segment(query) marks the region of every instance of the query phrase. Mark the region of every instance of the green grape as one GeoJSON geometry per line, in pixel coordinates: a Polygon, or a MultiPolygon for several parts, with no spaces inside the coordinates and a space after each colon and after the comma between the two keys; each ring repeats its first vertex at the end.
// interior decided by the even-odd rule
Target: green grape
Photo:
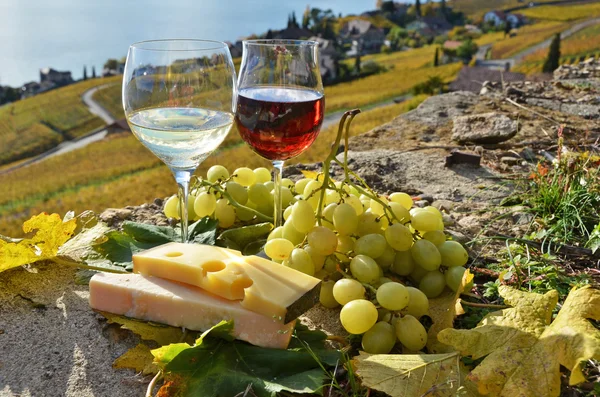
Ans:
{"type": "Polygon", "coordinates": [[[414,317],[410,315],[406,315],[397,320],[395,323],[396,336],[403,346],[410,350],[415,352],[419,351],[425,347],[427,342],[427,332],[421,323],[414,317]]]}
{"type": "Polygon", "coordinates": [[[386,283],[394,282],[395,281],[386,277],[380,277],[380,278],[376,284],[377,288],[378,287],[386,283]]]}
{"type": "Polygon", "coordinates": [[[410,250],[413,258],[416,264],[429,271],[437,270],[441,264],[441,257],[440,253],[437,248],[434,244],[427,240],[422,239],[416,241],[413,245],[410,250]]]}
{"type": "Polygon", "coordinates": [[[357,234],[362,237],[368,234],[377,234],[381,232],[381,223],[377,220],[378,216],[370,212],[364,212],[358,216],[358,221],[357,234]]]}
{"type": "Polygon", "coordinates": [[[242,221],[249,221],[253,219],[254,219],[255,215],[253,212],[244,208],[235,208],[235,212],[238,219],[242,221]]]}
{"type": "Polygon", "coordinates": [[[324,280],[328,275],[328,273],[323,269],[320,270],[316,272],[315,273],[314,277],[320,279],[320,280],[324,280]]]}
{"type": "Polygon", "coordinates": [[[294,186],[295,188],[295,190],[298,194],[302,194],[303,193],[306,186],[310,181],[315,180],[311,178],[304,178],[297,181],[294,186]]]}
{"type": "Polygon", "coordinates": [[[275,260],[284,260],[288,258],[292,252],[294,248],[293,243],[288,240],[284,238],[275,238],[270,240],[266,243],[264,248],[266,255],[275,260]]]}
{"type": "Polygon", "coordinates": [[[263,167],[260,167],[253,170],[253,171],[255,175],[255,183],[265,183],[271,181],[271,173],[268,169],[263,167]]]}
{"type": "Polygon", "coordinates": [[[410,249],[413,244],[413,236],[408,227],[401,224],[396,223],[389,226],[385,231],[385,238],[388,244],[394,249],[398,251],[405,251],[410,249]]]}
{"type": "Polygon", "coordinates": [[[252,185],[248,187],[248,198],[253,202],[258,205],[259,208],[268,204],[273,201],[273,197],[271,196],[270,191],[265,185],[261,183],[257,183],[252,185]]]}
{"type": "Polygon", "coordinates": [[[408,304],[405,309],[406,313],[413,316],[418,319],[429,312],[429,301],[426,295],[420,290],[416,288],[412,287],[406,287],[409,294],[409,300],[408,304]]]}
{"type": "Polygon", "coordinates": [[[325,265],[326,256],[316,254],[315,250],[309,245],[306,245],[304,248],[305,251],[308,252],[311,257],[316,272],[319,272],[322,268],[323,270],[324,263],[325,265]]]}
{"type": "MultiPolygon", "coordinates": [[[[285,187],[282,187],[281,190],[282,206],[283,208],[287,208],[290,204],[294,202],[294,198],[292,193],[291,190],[285,187]]],[[[270,188],[270,192],[273,197],[272,201],[273,199],[274,201],[274,190],[270,188]]]]}
{"type": "Polygon", "coordinates": [[[295,245],[302,243],[307,233],[302,233],[296,230],[293,224],[293,217],[290,216],[284,223],[283,228],[282,237],[290,241],[295,245]]]}
{"type": "Polygon", "coordinates": [[[327,256],[324,263],[324,268],[326,272],[330,274],[334,274],[339,273],[337,270],[338,263],[337,259],[331,256],[327,256]]]}
{"type": "Polygon", "coordinates": [[[395,254],[394,262],[391,267],[391,270],[396,274],[402,276],[407,276],[411,274],[415,268],[415,264],[410,251],[397,251],[395,254]]]}
{"type": "Polygon", "coordinates": [[[171,218],[179,219],[180,218],[178,209],[179,203],[179,199],[177,195],[176,195],[169,197],[165,202],[163,211],[166,217],[171,218]]]}
{"type": "Polygon", "coordinates": [[[435,207],[431,206],[427,206],[421,209],[421,210],[432,213],[438,217],[439,219],[443,219],[442,213],[435,207]]]}
{"type": "Polygon", "coordinates": [[[333,214],[338,205],[337,203],[331,203],[324,208],[322,212],[322,218],[323,216],[322,223],[323,225],[332,230],[334,230],[335,229],[333,223],[333,214]]]}
{"type": "Polygon", "coordinates": [[[405,193],[399,192],[395,192],[397,193],[392,193],[389,197],[391,202],[395,202],[401,204],[405,209],[409,210],[412,208],[413,202],[412,198],[407,194],[405,193]]]}
{"type": "Polygon", "coordinates": [[[310,196],[315,197],[318,199],[318,194],[315,192],[322,187],[322,182],[317,180],[310,180],[305,187],[303,193],[302,192],[303,197],[306,201],[310,196]]]}
{"type": "Polygon", "coordinates": [[[207,172],[207,178],[209,182],[214,183],[218,182],[219,180],[223,181],[230,177],[228,170],[223,166],[221,165],[214,165],[209,168],[207,172]]]}
{"type": "Polygon", "coordinates": [[[387,245],[386,244],[386,248],[383,254],[377,258],[375,260],[380,267],[384,270],[386,270],[390,268],[390,267],[394,262],[396,254],[396,252],[391,246],[387,245]]]}
{"type": "Polygon", "coordinates": [[[359,216],[364,212],[364,208],[362,203],[359,198],[353,195],[344,198],[344,202],[348,204],[354,208],[356,214],[359,216]]]}
{"type": "Polygon", "coordinates": [[[372,199],[368,199],[364,200],[360,200],[362,205],[365,210],[371,212],[370,208],[371,200],[372,199]]]}
{"type": "Polygon", "coordinates": [[[433,231],[431,231],[424,233],[423,238],[431,242],[438,247],[438,251],[440,249],[439,245],[446,241],[446,237],[443,231],[437,230],[433,231]]]}
{"type": "MultiPolygon", "coordinates": [[[[384,214],[384,209],[383,205],[376,201],[371,199],[370,204],[370,208],[372,212],[373,213],[378,216],[380,216],[384,214]]],[[[389,203],[387,199],[381,196],[380,195],[379,200],[386,204],[389,203]]]]}
{"type": "Polygon", "coordinates": [[[215,216],[218,221],[219,227],[223,228],[227,228],[233,225],[236,218],[236,214],[233,206],[229,205],[228,199],[221,198],[216,203],[215,212],[215,216]]]}
{"type": "Polygon", "coordinates": [[[375,260],[368,256],[364,255],[357,255],[350,261],[350,270],[352,274],[355,278],[361,282],[371,284],[375,283],[379,280],[380,276],[380,269],[375,260]]]}
{"type": "Polygon", "coordinates": [[[309,245],[313,248],[316,254],[327,256],[332,254],[336,251],[337,245],[337,237],[335,233],[327,228],[322,226],[317,226],[312,229],[308,234],[308,241],[309,245]]]}
{"type": "Polygon", "coordinates": [[[378,310],[378,321],[384,321],[389,322],[391,319],[391,317],[392,313],[388,310],[381,307],[380,307],[376,310],[378,310]]]}
{"type": "MultiPolygon", "coordinates": [[[[411,211],[411,224],[414,229],[424,232],[438,230],[440,225],[440,220],[437,215],[431,212],[425,210],[421,208],[416,208],[411,211]]],[[[443,222],[442,227],[443,229],[443,222]]]]}
{"type": "Polygon", "coordinates": [[[257,207],[257,210],[263,214],[267,215],[272,216],[274,212],[274,202],[273,198],[269,193],[268,201],[263,202],[259,203],[256,203],[257,207]]]}
{"type": "MultiPolygon", "coordinates": [[[[446,283],[450,289],[456,292],[461,283],[466,270],[464,267],[458,266],[453,267],[449,267],[445,273],[445,277],[446,283]]],[[[470,291],[474,285],[472,281],[465,285],[464,291],[470,291]]]]}
{"type": "Polygon", "coordinates": [[[468,254],[464,247],[459,243],[455,241],[445,241],[437,247],[441,255],[441,264],[446,267],[463,266],[467,263],[468,259],[468,254]]]}
{"type": "Polygon", "coordinates": [[[307,201],[302,200],[295,203],[292,208],[292,216],[293,222],[295,229],[302,233],[308,233],[315,225],[316,219],[315,214],[312,207],[307,201]]]}
{"type": "Polygon", "coordinates": [[[284,211],[283,217],[286,222],[291,215],[292,211],[292,207],[290,206],[288,206],[284,211]]]}
{"type": "Polygon", "coordinates": [[[335,190],[333,190],[327,189],[325,197],[325,204],[337,203],[340,201],[341,197],[339,193],[335,190]]]}
{"type": "Polygon", "coordinates": [[[272,192],[274,188],[274,182],[272,181],[268,181],[262,184],[273,194],[272,192]]]}
{"type": "Polygon", "coordinates": [[[290,190],[294,188],[295,187],[295,183],[291,180],[288,178],[282,178],[281,181],[281,186],[286,188],[290,190]]]}
{"type": "Polygon", "coordinates": [[[188,201],[187,205],[188,209],[188,220],[197,220],[201,218],[201,217],[197,215],[194,209],[195,204],[196,196],[192,194],[188,194],[188,201]]]}
{"type": "Polygon", "coordinates": [[[332,309],[337,307],[340,305],[335,298],[333,294],[333,289],[336,282],[330,280],[327,281],[323,281],[321,285],[320,294],[320,302],[324,307],[332,309]]]}
{"type": "Polygon", "coordinates": [[[410,273],[410,277],[414,282],[419,283],[422,279],[428,272],[428,271],[422,268],[422,267],[415,264],[413,271],[410,273]]]}
{"type": "Polygon", "coordinates": [[[376,297],[379,304],[384,308],[393,311],[401,310],[407,306],[409,301],[409,295],[405,286],[396,282],[389,282],[381,285],[377,290],[376,297]]]}
{"type": "Polygon", "coordinates": [[[229,193],[235,201],[242,205],[246,204],[248,200],[248,192],[246,188],[238,183],[231,181],[227,183],[225,189],[227,193],[229,193]]]}
{"type": "Polygon", "coordinates": [[[335,209],[333,215],[333,223],[336,229],[340,235],[349,235],[354,234],[357,229],[358,225],[358,217],[353,207],[349,204],[345,203],[340,203],[335,209]]]}
{"type": "Polygon", "coordinates": [[[340,313],[340,320],[345,330],[352,334],[362,334],[369,330],[377,321],[378,314],[375,306],[372,302],[362,299],[357,299],[345,304],[340,313]]]}
{"type": "Polygon", "coordinates": [[[253,170],[247,167],[242,167],[236,169],[233,173],[233,180],[243,186],[248,187],[252,185],[256,182],[256,176],[253,171],[253,170]]]}
{"type": "Polygon", "coordinates": [[[335,255],[341,263],[350,263],[350,258],[346,253],[353,251],[355,243],[353,237],[340,235],[338,238],[338,242],[336,251],[335,255]]]}
{"type": "Polygon", "coordinates": [[[389,208],[394,215],[398,220],[399,222],[404,223],[410,221],[411,217],[409,211],[400,204],[395,202],[392,202],[388,203],[389,208]]]}
{"type": "Polygon", "coordinates": [[[385,237],[380,234],[368,234],[361,237],[356,241],[354,250],[356,254],[366,255],[372,258],[377,258],[381,256],[386,251],[387,243],[385,237]]]}
{"type": "Polygon", "coordinates": [[[419,282],[419,288],[429,299],[434,298],[440,295],[443,291],[446,285],[446,281],[444,275],[436,270],[434,271],[427,272],[419,282]]]}
{"type": "Polygon", "coordinates": [[[271,231],[267,238],[267,241],[271,240],[275,238],[283,238],[283,226],[279,226],[271,231]]]}
{"type": "Polygon", "coordinates": [[[201,218],[212,215],[216,208],[217,201],[215,195],[211,193],[203,192],[196,197],[193,203],[194,212],[201,218]]]}
{"type": "Polygon", "coordinates": [[[396,335],[394,327],[390,323],[383,321],[378,322],[362,336],[362,347],[365,352],[372,354],[388,354],[393,348],[396,342],[396,335]]]}
{"type": "Polygon", "coordinates": [[[335,282],[332,292],[335,299],[339,304],[344,305],[353,300],[359,299],[363,299],[365,295],[365,289],[363,285],[358,281],[353,279],[343,278],[335,282]]]}
{"type": "Polygon", "coordinates": [[[287,266],[301,272],[314,277],[315,271],[315,267],[312,261],[311,255],[301,248],[294,248],[292,251],[288,260],[287,266]]]}

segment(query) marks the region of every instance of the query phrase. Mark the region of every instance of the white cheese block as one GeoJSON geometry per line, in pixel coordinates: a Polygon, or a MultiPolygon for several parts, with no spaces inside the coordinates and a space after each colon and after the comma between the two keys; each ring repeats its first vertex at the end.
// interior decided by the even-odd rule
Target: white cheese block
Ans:
{"type": "Polygon", "coordinates": [[[90,281],[90,305],[93,309],[104,311],[142,320],[158,322],[177,327],[184,327],[191,330],[204,331],[224,320],[233,320],[234,327],[233,332],[234,337],[258,346],[284,349],[288,346],[295,323],[294,321],[284,325],[274,319],[244,308],[239,302],[221,298],[200,288],[155,277],[144,276],[139,274],[125,274],[97,273],[90,281]]]}

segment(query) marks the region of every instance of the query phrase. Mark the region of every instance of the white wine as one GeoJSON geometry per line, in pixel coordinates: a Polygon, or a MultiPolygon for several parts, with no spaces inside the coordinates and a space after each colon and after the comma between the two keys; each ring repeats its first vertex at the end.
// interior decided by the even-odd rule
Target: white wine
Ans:
{"type": "Polygon", "coordinates": [[[234,120],[233,114],[226,112],[197,108],[174,108],[157,108],[141,110],[130,115],[128,120],[133,132],[138,139],[169,167],[175,170],[195,170],[201,162],[205,160],[223,141],[230,130],[234,120]]]}

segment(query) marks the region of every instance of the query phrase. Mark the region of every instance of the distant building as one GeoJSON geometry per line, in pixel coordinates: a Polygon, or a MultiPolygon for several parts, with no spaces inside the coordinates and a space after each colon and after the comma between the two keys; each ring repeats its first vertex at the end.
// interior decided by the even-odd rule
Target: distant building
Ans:
{"type": "Polygon", "coordinates": [[[23,85],[21,88],[21,97],[22,99],[33,96],[39,93],[40,88],[40,84],[32,81],[23,85]]]}
{"type": "Polygon", "coordinates": [[[41,68],[40,71],[40,84],[46,83],[47,90],[56,87],[67,85],[73,83],[71,72],[67,71],[58,71],[54,69],[50,68],[41,68]],[[50,83],[55,84],[52,87],[50,83]]]}
{"type": "Polygon", "coordinates": [[[425,37],[430,37],[445,34],[450,31],[454,27],[448,21],[443,18],[437,17],[423,17],[406,25],[406,31],[414,31],[425,37]]]}
{"type": "Polygon", "coordinates": [[[444,42],[443,47],[444,49],[456,51],[463,43],[461,41],[453,40],[446,40],[448,41],[444,42]]]}
{"type": "Polygon", "coordinates": [[[513,13],[506,15],[506,20],[510,23],[512,28],[517,28],[527,24],[527,19],[523,14],[513,13]]]}
{"type": "Polygon", "coordinates": [[[324,39],[320,37],[313,36],[308,39],[319,42],[319,67],[321,75],[323,81],[335,80],[337,77],[337,62],[338,54],[335,48],[332,40],[324,39]]]}
{"type": "Polygon", "coordinates": [[[233,58],[241,57],[243,49],[242,50],[242,45],[241,41],[237,41],[236,43],[226,42],[232,57],[233,58]],[[239,42],[239,46],[237,45],[239,42]]]}
{"type": "Polygon", "coordinates": [[[463,27],[470,33],[475,34],[482,34],[482,31],[478,26],[470,24],[468,24],[463,27]]]}
{"type": "Polygon", "coordinates": [[[112,76],[121,75],[124,73],[125,63],[123,62],[117,62],[117,65],[115,69],[113,69],[103,68],[102,72],[102,76],[104,77],[108,77],[112,76]]]}
{"type": "Polygon", "coordinates": [[[273,39],[289,39],[293,40],[306,39],[312,36],[314,34],[310,30],[300,27],[291,25],[284,29],[279,31],[273,31],[272,33],[273,39]]]}
{"type": "Polygon", "coordinates": [[[496,26],[500,25],[506,21],[506,15],[503,11],[499,10],[493,10],[484,14],[483,21],[484,23],[488,23],[492,25],[496,26]]]}
{"type": "Polygon", "coordinates": [[[468,67],[464,66],[460,71],[457,77],[449,86],[450,91],[469,91],[478,94],[481,90],[482,86],[484,82],[503,82],[525,81],[525,75],[520,73],[506,72],[490,69],[483,67],[468,67]]]}
{"type": "Polygon", "coordinates": [[[362,53],[379,53],[386,37],[383,29],[378,28],[370,22],[366,20],[357,18],[346,22],[341,28],[339,36],[342,43],[351,43],[352,47],[347,55],[352,56],[359,52],[362,53]]]}

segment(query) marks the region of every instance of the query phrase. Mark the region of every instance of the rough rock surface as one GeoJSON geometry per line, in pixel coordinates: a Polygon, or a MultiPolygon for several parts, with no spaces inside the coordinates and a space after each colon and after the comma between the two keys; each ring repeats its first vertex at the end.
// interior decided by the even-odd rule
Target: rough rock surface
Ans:
{"type": "Polygon", "coordinates": [[[452,138],[453,140],[463,144],[469,143],[482,144],[489,144],[500,143],[510,139],[516,135],[517,131],[517,122],[504,115],[493,112],[480,114],[455,117],[454,122],[452,138]]]}
{"type": "MultiPolygon", "coordinates": [[[[446,231],[459,241],[465,242],[484,229],[491,233],[495,232],[486,206],[506,195],[511,187],[498,182],[500,172],[517,170],[524,171],[535,166],[539,149],[555,144],[560,124],[567,125],[563,132],[566,144],[585,138],[592,141],[600,135],[599,113],[600,80],[582,79],[547,82],[520,82],[507,85],[487,84],[485,95],[460,92],[432,97],[415,109],[367,133],[350,139],[350,167],[381,193],[401,190],[420,197],[423,205],[432,203],[449,211],[445,218],[446,225],[455,224],[446,231]],[[476,147],[458,146],[452,140],[453,119],[491,112],[519,121],[518,133],[506,142],[498,144],[482,144],[476,147]],[[472,151],[482,156],[481,167],[461,164],[444,167],[444,157],[454,148],[472,151]],[[507,161],[518,155],[523,161],[507,161]]],[[[0,396],[65,396],[69,397],[142,396],[149,380],[129,370],[113,370],[111,365],[115,358],[137,343],[136,337],[111,325],[88,308],[88,287],[75,284],[75,270],[54,264],[36,264],[37,274],[18,268],[0,274],[0,396]]],[[[162,200],[140,206],[109,210],[101,215],[112,227],[118,227],[124,219],[166,225],[168,221],[161,212],[162,200]]],[[[333,311],[313,311],[305,322],[321,326],[334,335],[341,332],[331,320],[333,311]]],[[[286,175],[300,177],[300,169],[320,169],[321,164],[287,167],[286,175]]],[[[514,220],[520,227],[527,228],[528,219],[522,216],[514,220]]],[[[341,169],[334,167],[332,171],[339,178],[341,169]]],[[[581,77],[570,72],[569,76],[581,77]]]]}

